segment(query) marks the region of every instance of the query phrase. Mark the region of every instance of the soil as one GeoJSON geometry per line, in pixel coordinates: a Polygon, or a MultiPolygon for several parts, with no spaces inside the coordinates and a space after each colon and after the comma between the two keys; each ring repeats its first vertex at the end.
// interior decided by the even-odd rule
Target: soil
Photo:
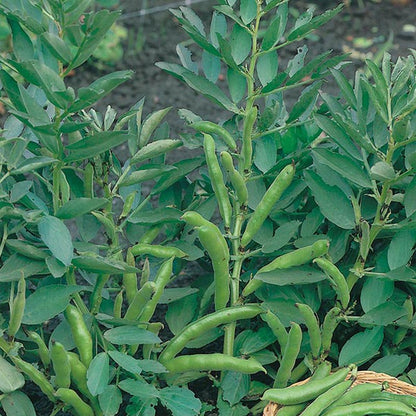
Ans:
{"type": "MultiPolygon", "coordinates": [[[[145,114],[171,105],[173,109],[167,118],[171,129],[171,136],[175,139],[184,129],[184,123],[177,115],[176,111],[181,108],[187,108],[209,120],[216,121],[226,120],[229,115],[189,88],[154,65],[157,61],[179,62],[175,50],[177,43],[187,40],[187,36],[169,12],[163,12],[147,16],[125,19],[120,21],[129,31],[130,42],[126,45],[125,57],[113,67],[109,67],[104,70],[98,70],[95,66],[88,64],[77,70],[70,82],[75,89],[87,85],[99,77],[114,70],[131,69],[135,71],[133,78],[121,86],[97,106],[103,111],[109,103],[120,112],[125,111],[142,97],[146,96],[145,114]],[[144,43],[141,51],[134,47],[139,35],[144,33],[144,43]]],[[[409,55],[409,48],[416,48],[416,5],[414,1],[405,6],[398,7],[385,0],[375,3],[369,0],[362,0],[363,7],[359,7],[355,1],[338,16],[306,41],[311,58],[331,48],[335,54],[351,52],[351,63],[345,71],[350,78],[355,70],[363,66],[363,59],[373,58],[388,40],[389,36],[393,35],[393,44],[389,51],[394,58],[409,55]]],[[[36,387],[28,384],[26,392],[34,399],[38,416],[47,416],[50,412],[50,407],[36,387]]],[[[197,12],[204,22],[208,22],[215,0],[211,0],[194,5],[193,10],[197,12]]],[[[123,13],[133,13],[139,9],[137,0],[121,0],[123,13]]],[[[279,58],[282,65],[296,53],[298,45],[292,45],[281,53],[279,58]]],[[[292,1],[291,6],[298,10],[305,10],[311,2],[299,1],[292,1]]],[[[319,1],[319,10],[335,5],[333,1],[319,1]]],[[[202,386],[198,383],[199,391],[209,392],[208,386],[202,386]]],[[[293,103],[297,96],[295,91],[288,99],[293,103]]],[[[330,82],[326,88],[337,94],[333,86],[330,82]]],[[[164,410],[157,408],[157,416],[164,416],[164,410]]],[[[205,393],[204,400],[209,400],[205,393]]],[[[181,150],[182,156],[187,155],[181,150]]]]}

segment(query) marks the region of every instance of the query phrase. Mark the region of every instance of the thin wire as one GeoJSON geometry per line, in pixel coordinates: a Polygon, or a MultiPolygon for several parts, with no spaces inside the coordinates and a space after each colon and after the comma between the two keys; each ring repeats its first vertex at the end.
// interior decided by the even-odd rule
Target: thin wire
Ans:
{"type": "Polygon", "coordinates": [[[133,12],[122,14],[118,20],[123,20],[140,16],[148,15],[157,13],[165,11],[171,8],[175,8],[182,5],[190,5],[207,1],[210,0],[183,0],[185,1],[180,1],[167,4],[162,6],[158,6],[150,8],[138,10],[133,12]]]}

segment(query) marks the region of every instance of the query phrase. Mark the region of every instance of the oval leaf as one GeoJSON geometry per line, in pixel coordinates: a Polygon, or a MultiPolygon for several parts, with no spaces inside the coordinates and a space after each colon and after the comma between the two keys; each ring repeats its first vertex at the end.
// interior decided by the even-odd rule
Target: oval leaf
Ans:
{"type": "Polygon", "coordinates": [[[104,333],[104,337],[110,342],[114,344],[120,345],[125,344],[129,345],[152,344],[156,344],[161,342],[160,338],[153,333],[144,329],[133,326],[124,326],[122,327],[117,327],[109,330],[104,333]]]}

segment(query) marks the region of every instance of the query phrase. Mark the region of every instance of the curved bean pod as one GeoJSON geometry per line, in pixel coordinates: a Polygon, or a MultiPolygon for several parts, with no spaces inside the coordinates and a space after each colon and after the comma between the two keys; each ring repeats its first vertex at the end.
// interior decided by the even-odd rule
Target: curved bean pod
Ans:
{"type": "Polygon", "coordinates": [[[231,371],[235,371],[246,374],[254,374],[261,371],[265,373],[267,372],[260,363],[256,360],[254,358],[244,359],[233,357],[225,354],[218,353],[206,354],[184,355],[170,360],[163,365],[172,373],[191,371],[223,371],[227,370],[231,371]]]}
{"type": "Polygon", "coordinates": [[[321,336],[319,324],[316,316],[312,309],[308,305],[296,303],[295,305],[305,320],[306,326],[308,330],[310,341],[310,345],[313,358],[318,358],[321,348],[321,336]]]}
{"type": "Polygon", "coordinates": [[[295,171],[294,165],[288,165],[280,172],[267,190],[254,212],[251,216],[241,239],[241,246],[244,247],[249,243],[260,228],[270,213],[273,207],[286,189],[291,183],[293,179],[295,171]]]}

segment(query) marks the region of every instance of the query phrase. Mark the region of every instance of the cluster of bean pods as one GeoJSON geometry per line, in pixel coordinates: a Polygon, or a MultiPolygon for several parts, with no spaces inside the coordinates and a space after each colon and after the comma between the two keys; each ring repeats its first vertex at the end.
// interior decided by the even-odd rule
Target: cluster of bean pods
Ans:
{"type": "Polygon", "coordinates": [[[305,383],[283,388],[275,388],[267,390],[261,399],[277,403],[283,406],[277,411],[277,416],[350,416],[383,415],[409,416],[416,415],[416,397],[391,393],[387,391],[388,383],[369,383],[353,384],[356,378],[356,367],[352,365],[330,373],[331,367],[328,362],[323,362],[317,369],[310,379],[305,383]]]}

